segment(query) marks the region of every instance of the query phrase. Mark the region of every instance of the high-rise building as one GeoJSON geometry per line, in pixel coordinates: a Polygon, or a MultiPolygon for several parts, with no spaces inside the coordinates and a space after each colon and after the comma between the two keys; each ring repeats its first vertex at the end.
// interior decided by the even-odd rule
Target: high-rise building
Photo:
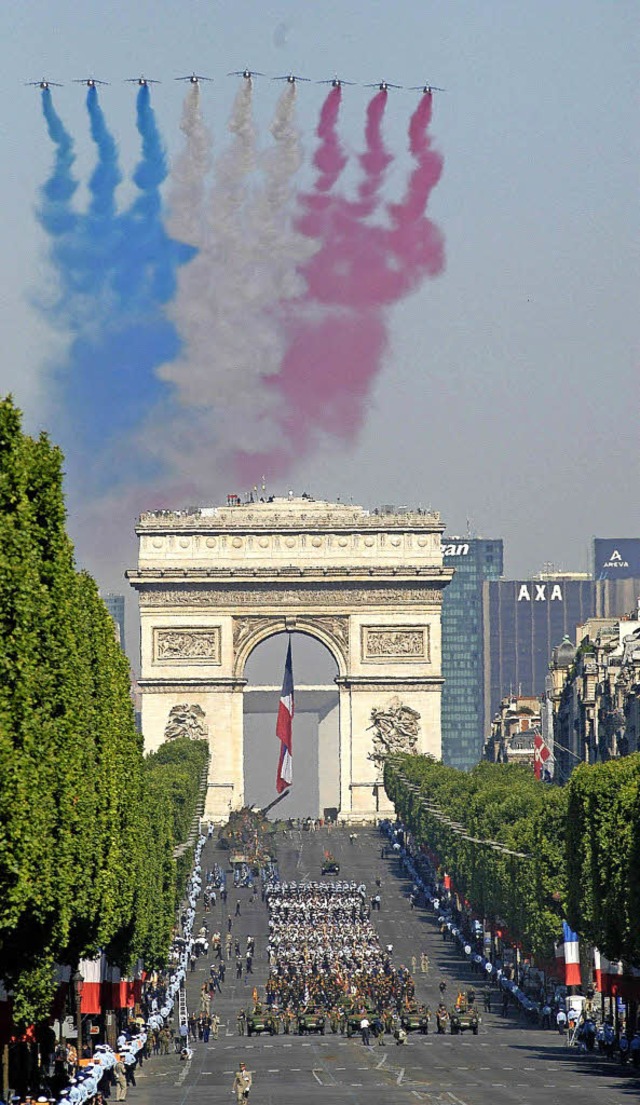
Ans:
{"type": "Polygon", "coordinates": [[[125,648],[125,600],[124,595],[110,592],[101,596],[113,621],[116,628],[116,636],[124,652],[125,648]]]}
{"type": "Polygon", "coordinates": [[[455,576],[443,593],[442,622],[442,673],[445,680],[442,693],[442,755],[444,762],[455,767],[468,770],[480,761],[487,732],[485,728],[483,583],[488,580],[499,580],[503,571],[503,539],[492,539],[444,537],[443,542],[443,564],[455,568],[455,576]]]}
{"type": "Polygon", "coordinates": [[[596,616],[604,618],[621,617],[639,609],[640,603],[640,538],[593,538],[593,575],[596,582],[596,616]]]}
{"type": "Polygon", "coordinates": [[[484,727],[487,734],[505,696],[538,696],[543,694],[552,651],[566,636],[575,641],[576,627],[595,614],[595,582],[583,575],[571,577],[556,573],[548,577],[514,581],[489,581],[484,584],[483,603],[485,634],[485,710],[484,727]]]}
{"type": "Polygon", "coordinates": [[[640,579],[640,538],[593,538],[593,574],[595,580],[640,579]]]}

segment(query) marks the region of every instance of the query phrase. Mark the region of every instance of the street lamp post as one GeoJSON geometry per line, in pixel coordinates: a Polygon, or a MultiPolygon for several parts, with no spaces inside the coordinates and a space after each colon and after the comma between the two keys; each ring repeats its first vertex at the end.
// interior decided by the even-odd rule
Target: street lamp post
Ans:
{"type": "Polygon", "coordinates": [[[77,1026],[77,1042],[78,1062],[82,1056],[82,1013],[81,1002],[84,982],[84,978],[77,967],[76,970],[72,976],[71,981],[73,985],[75,999],[75,1003],[77,1026]]]}

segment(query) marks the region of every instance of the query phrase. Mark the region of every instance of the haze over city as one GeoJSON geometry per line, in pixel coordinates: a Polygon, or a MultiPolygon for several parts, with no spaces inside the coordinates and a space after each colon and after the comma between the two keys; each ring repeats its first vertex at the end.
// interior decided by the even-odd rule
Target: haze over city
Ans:
{"type": "MultiPolygon", "coordinates": [[[[0,17],[10,49],[3,73],[4,198],[2,323],[4,338],[2,390],[13,392],[31,431],[46,427],[68,452],[71,527],[80,558],[105,586],[122,590],[122,571],[135,560],[134,519],[148,505],[222,501],[228,491],[242,493],[267,475],[267,492],[303,491],[373,507],[382,502],[438,508],[450,531],[504,537],[507,574],[522,577],[551,561],[567,569],[585,569],[593,533],[634,534],[638,528],[638,506],[627,494],[639,474],[635,426],[638,395],[637,352],[637,15],[631,3],[437,3],[261,4],[96,2],[83,12],[66,2],[6,3],[0,17]],[[352,204],[360,187],[366,116],[378,91],[361,85],[384,80],[406,86],[436,85],[428,128],[432,174],[428,187],[430,269],[372,314],[357,316],[359,335],[380,327],[378,352],[350,415],[340,394],[333,408],[324,395],[338,356],[332,348],[314,362],[315,425],[290,417],[282,441],[289,455],[270,479],[259,448],[238,468],[224,471],[218,449],[226,418],[242,442],[243,405],[233,411],[235,378],[220,378],[213,395],[201,409],[202,376],[189,376],[193,341],[186,321],[199,292],[197,258],[181,255],[161,305],[188,347],[180,379],[179,360],[153,364],[140,383],[127,381],[142,416],[151,414],[137,439],[112,437],[118,407],[95,402],[111,388],[109,358],[65,379],[80,314],[55,306],[65,287],[43,211],[43,186],[51,175],[54,151],[42,115],[42,92],[23,83],[44,76],[65,86],[51,89],[51,103],[74,145],[75,212],[89,211],[96,148],[89,135],[85,89],[71,80],[92,75],[112,83],[98,90],[99,104],[118,151],[122,184],[112,181],[118,214],[137,199],[130,177],[139,161],[139,89],[123,80],[143,73],[162,82],[151,86],[148,101],[167,160],[168,178],[155,182],[158,224],[179,239],[176,168],[186,151],[179,120],[191,88],[172,79],[195,71],[214,78],[199,88],[201,123],[213,138],[201,178],[214,208],[232,140],[227,127],[241,78],[225,75],[248,64],[269,75],[293,73],[319,81],[337,75],[357,84],[341,88],[335,135],[347,161],[339,186],[352,204]],[[198,392],[194,413],[177,426],[155,402],[161,379],[178,388],[182,404],[192,385],[198,392]],[[189,435],[198,443],[188,479],[182,462],[189,435]]],[[[253,80],[254,148],[259,170],[284,191],[276,224],[285,230],[314,186],[319,117],[329,89],[298,82],[291,119],[294,161],[281,181],[273,152],[281,139],[268,133],[286,87],[259,76],[253,80]]],[[[406,87],[382,93],[377,201],[382,225],[419,165],[407,128],[422,94],[406,87]]],[[[209,320],[204,349],[215,366],[225,320],[254,334],[231,281],[209,320]]],[[[279,261],[283,296],[300,294],[285,285],[307,256],[294,234],[279,261]]],[[[126,262],[127,295],[137,293],[134,253],[126,262]]],[[[89,269],[82,318],[91,312],[92,278],[89,269]]],[[[265,387],[259,371],[248,393],[252,403],[265,387]]],[[[227,271],[217,258],[217,296],[227,271]]],[[[255,347],[232,346],[244,354],[243,371],[255,347]]]]}
{"type": "Polygon", "coordinates": [[[203,0],[6,0],[0,7],[4,52],[0,94],[0,330],[0,1102],[99,1105],[109,1096],[143,1105],[312,1100],[372,1105],[409,1102],[539,1105],[540,1099],[612,1105],[640,1090],[640,568],[638,328],[639,257],[638,2],[623,0],[203,0]]]}

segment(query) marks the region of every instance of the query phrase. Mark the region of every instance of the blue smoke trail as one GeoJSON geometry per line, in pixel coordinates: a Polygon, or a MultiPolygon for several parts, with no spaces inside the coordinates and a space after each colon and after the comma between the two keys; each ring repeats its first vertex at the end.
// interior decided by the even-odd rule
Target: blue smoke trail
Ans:
{"type": "Polygon", "coordinates": [[[71,232],[75,224],[76,217],[70,205],[74,194],[78,186],[72,175],[72,169],[75,158],[73,141],[63,125],[62,121],[55,111],[50,90],[42,89],[42,108],[49,136],[55,148],[54,165],[51,173],[42,190],[42,201],[39,213],[40,221],[47,232],[56,238],[71,232]]]}
{"type": "Polygon", "coordinates": [[[106,124],[95,87],[88,90],[87,109],[98,160],[89,182],[89,203],[86,213],[74,215],[69,206],[75,185],[70,176],[74,148],[48,100],[45,112],[49,133],[56,146],[55,169],[43,189],[39,219],[48,233],[59,238],[50,252],[60,280],[59,296],[52,313],[55,324],[63,327],[73,338],[64,362],[57,370],[58,402],[64,412],[66,426],[60,430],[72,477],[83,480],[87,492],[103,491],[126,478],[138,480],[153,476],[131,447],[130,436],[157,408],[170,403],[172,388],[157,377],[157,367],[174,359],[180,351],[180,340],[174,327],[165,314],[165,307],[175,292],[178,267],[194,257],[196,250],[170,238],[163,227],[160,188],[167,174],[165,154],[146,86],[142,86],[137,98],[137,125],[143,148],[133,179],[139,192],[128,211],[117,212],[115,193],[121,178],[116,144],[106,124]]]}
{"type": "Polygon", "coordinates": [[[122,178],[119,166],[117,144],[108,130],[102,109],[99,103],[96,86],[89,88],[86,103],[90,122],[91,136],[97,148],[98,162],[90,180],[89,189],[91,196],[89,213],[96,218],[114,219],[115,213],[115,191],[122,178]]]}

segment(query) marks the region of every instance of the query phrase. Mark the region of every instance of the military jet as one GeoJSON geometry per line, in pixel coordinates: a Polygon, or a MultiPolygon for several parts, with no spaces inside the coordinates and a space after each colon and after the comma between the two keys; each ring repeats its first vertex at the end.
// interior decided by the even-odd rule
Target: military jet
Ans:
{"type": "Polygon", "coordinates": [[[184,81],[188,81],[193,84],[197,84],[201,81],[212,81],[212,78],[210,78],[193,73],[188,76],[178,77],[174,80],[184,81]]]}
{"type": "Polygon", "coordinates": [[[425,95],[430,95],[436,91],[445,91],[445,89],[440,87],[431,85],[430,84],[426,84],[422,86],[411,86],[410,90],[414,90],[421,91],[425,95]]]}
{"type": "Polygon", "coordinates": [[[29,82],[25,82],[26,86],[31,86],[38,87],[42,90],[46,90],[52,87],[62,87],[62,85],[58,83],[49,81],[44,79],[37,81],[29,82]]]}
{"type": "Polygon", "coordinates": [[[334,88],[339,88],[345,85],[353,85],[356,83],[341,79],[336,76],[333,79],[327,80],[318,81],[315,83],[324,84],[330,84],[334,88]]]}
{"type": "MultiPolygon", "coordinates": [[[[251,80],[255,76],[264,76],[265,74],[261,72],[257,71],[252,71],[248,69],[245,69],[241,71],[233,71],[227,74],[229,76],[240,76],[247,80],[251,80]]],[[[283,79],[282,77],[277,79],[283,79]]]]}
{"type": "Polygon", "coordinates": [[[145,87],[152,83],[160,83],[159,81],[141,76],[138,78],[129,78],[125,80],[125,83],[133,83],[137,84],[141,87],[145,87]]]}
{"type": "Polygon", "coordinates": [[[94,88],[98,85],[105,85],[109,83],[92,77],[88,78],[78,79],[73,79],[73,83],[80,83],[85,85],[90,88],[94,88]]]}
{"type": "Polygon", "coordinates": [[[309,82],[311,80],[308,78],[304,78],[293,74],[289,74],[284,76],[278,76],[271,79],[276,80],[285,81],[291,84],[294,84],[298,81],[305,81],[309,82]]]}
{"type": "Polygon", "coordinates": [[[401,89],[403,86],[384,81],[383,81],[370,84],[366,84],[364,87],[376,88],[381,91],[386,91],[391,88],[397,89],[401,89]]]}

